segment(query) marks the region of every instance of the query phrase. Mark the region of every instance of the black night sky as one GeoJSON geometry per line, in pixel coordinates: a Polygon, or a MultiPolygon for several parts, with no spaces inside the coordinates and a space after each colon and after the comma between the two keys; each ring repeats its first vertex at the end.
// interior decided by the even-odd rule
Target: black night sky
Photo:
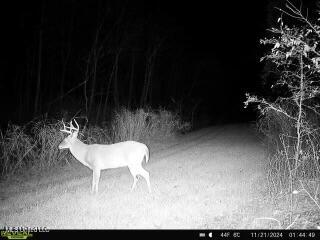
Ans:
{"type": "Polygon", "coordinates": [[[259,92],[261,87],[261,73],[264,66],[259,61],[265,51],[258,41],[267,34],[266,29],[273,25],[279,14],[274,6],[284,6],[285,1],[141,1],[91,1],[63,0],[60,1],[15,1],[1,6],[2,38],[0,83],[2,118],[2,125],[10,121],[19,123],[28,121],[38,115],[46,113],[50,116],[58,116],[64,109],[72,112],[85,111],[84,94],[85,80],[88,102],[92,101],[89,118],[104,118],[97,115],[97,109],[107,103],[108,108],[119,106],[136,107],[148,105],[156,108],[160,106],[169,107],[180,102],[185,112],[189,112],[195,107],[197,116],[203,115],[223,122],[228,121],[253,120],[256,115],[242,107],[246,92],[259,92]],[[150,74],[147,96],[143,99],[146,74],[150,74]]]}

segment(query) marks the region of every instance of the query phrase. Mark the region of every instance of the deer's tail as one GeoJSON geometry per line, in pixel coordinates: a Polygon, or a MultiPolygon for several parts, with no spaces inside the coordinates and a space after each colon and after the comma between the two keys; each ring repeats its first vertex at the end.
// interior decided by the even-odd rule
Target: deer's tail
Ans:
{"type": "Polygon", "coordinates": [[[146,163],[147,163],[150,157],[150,154],[149,149],[146,145],[145,149],[146,147],[145,155],[145,159],[146,163]]]}

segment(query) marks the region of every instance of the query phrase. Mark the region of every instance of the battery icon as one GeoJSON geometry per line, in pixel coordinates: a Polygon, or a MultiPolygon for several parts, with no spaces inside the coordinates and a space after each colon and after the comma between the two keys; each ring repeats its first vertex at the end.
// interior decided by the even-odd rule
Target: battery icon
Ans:
{"type": "Polygon", "coordinates": [[[207,236],[206,235],[204,232],[200,232],[199,235],[200,238],[203,237],[207,236]]]}

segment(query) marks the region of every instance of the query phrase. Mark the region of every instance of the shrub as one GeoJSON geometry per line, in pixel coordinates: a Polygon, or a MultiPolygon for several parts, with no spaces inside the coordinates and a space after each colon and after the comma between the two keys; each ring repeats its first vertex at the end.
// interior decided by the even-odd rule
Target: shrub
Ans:
{"type": "MultiPolygon", "coordinates": [[[[289,199],[289,208],[290,228],[295,222],[293,219],[293,210],[294,206],[293,195],[300,192],[307,193],[309,198],[315,203],[318,209],[310,211],[314,213],[320,210],[320,205],[317,195],[319,190],[308,191],[306,187],[309,183],[314,183],[314,179],[320,179],[319,154],[320,149],[319,145],[320,135],[318,127],[319,119],[319,105],[316,103],[320,93],[319,81],[320,77],[320,48],[318,44],[320,40],[320,26],[310,21],[302,15],[301,10],[297,8],[288,1],[287,4],[288,12],[281,10],[284,13],[296,19],[300,20],[301,25],[297,25],[289,26],[284,24],[282,15],[278,20],[280,27],[271,29],[272,37],[261,40],[261,44],[272,45],[271,50],[261,59],[272,63],[279,77],[273,81],[271,88],[279,90],[279,94],[273,102],[268,100],[247,94],[246,106],[250,103],[257,103],[261,116],[258,122],[258,129],[265,135],[267,144],[271,150],[267,167],[268,180],[270,193],[274,196],[279,193],[288,193],[289,199]]],[[[318,181],[317,185],[316,190],[320,186],[318,181]]],[[[300,218],[298,213],[296,219],[300,218]]]]}
{"type": "Polygon", "coordinates": [[[18,126],[9,124],[4,134],[1,131],[0,140],[0,162],[1,178],[13,174],[22,169],[29,167],[32,163],[36,156],[36,144],[33,139],[29,135],[25,134],[24,129],[18,126]]]}
{"type": "Polygon", "coordinates": [[[123,108],[115,112],[111,124],[111,132],[113,137],[113,141],[116,142],[128,140],[134,140],[138,141],[149,140],[153,139],[153,140],[166,138],[172,136],[178,132],[187,131],[192,127],[188,122],[183,122],[180,116],[177,114],[161,108],[157,111],[153,111],[149,108],[145,109],[141,108],[134,111],[130,111],[127,109],[123,108]]]}

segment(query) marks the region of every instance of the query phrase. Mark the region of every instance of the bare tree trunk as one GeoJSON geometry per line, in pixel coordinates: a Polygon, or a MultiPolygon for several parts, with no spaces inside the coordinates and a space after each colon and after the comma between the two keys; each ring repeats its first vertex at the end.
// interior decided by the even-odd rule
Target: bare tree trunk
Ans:
{"type": "Polygon", "coordinates": [[[107,112],[107,108],[108,100],[110,93],[110,89],[112,80],[114,75],[116,62],[115,60],[109,77],[107,87],[105,99],[104,103],[103,112],[103,117],[105,117],[107,112]]]}
{"type": "Polygon", "coordinates": [[[155,62],[155,59],[153,59],[150,63],[149,78],[148,76],[147,86],[148,94],[146,94],[146,102],[147,104],[152,102],[152,86],[153,74],[155,62]]]}
{"type": "Polygon", "coordinates": [[[121,50],[120,48],[116,53],[115,60],[115,69],[114,73],[113,88],[113,93],[115,108],[119,108],[119,100],[118,83],[118,68],[119,58],[121,50]]]}
{"type": "Polygon", "coordinates": [[[85,113],[88,118],[88,103],[87,86],[87,82],[88,82],[90,77],[89,73],[90,63],[90,56],[89,54],[87,61],[85,75],[84,87],[83,91],[84,90],[85,106],[85,113]]]}
{"type": "MultiPolygon", "coordinates": [[[[100,24],[97,29],[94,42],[90,53],[90,57],[89,60],[91,60],[92,58],[93,64],[93,68],[91,74],[88,76],[92,75],[91,91],[90,95],[89,104],[89,115],[91,114],[93,109],[94,103],[94,98],[96,89],[97,75],[97,69],[99,60],[101,56],[100,55],[100,54],[102,50],[102,46],[99,46],[99,37],[102,26],[102,24],[100,24]]],[[[90,66],[91,61],[89,61],[89,66],[90,66]]],[[[89,72],[90,74],[90,70],[89,68],[89,72]]]]}
{"type": "Polygon", "coordinates": [[[65,61],[62,65],[62,70],[60,84],[60,107],[64,106],[63,105],[63,97],[62,97],[64,94],[64,86],[66,71],[67,64],[65,61]]]}
{"type": "Polygon", "coordinates": [[[102,103],[103,99],[102,101],[103,96],[102,92],[103,91],[99,92],[100,98],[99,96],[99,101],[97,111],[95,122],[96,126],[100,120],[101,116],[102,112],[103,114],[103,109],[101,109],[102,107],[102,103]]]}
{"type": "Polygon", "coordinates": [[[300,90],[299,88],[300,95],[298,99],[296,99],[296,103],[298,107],[298,116],[296,125],[297,139],[295,154],[295,163],[294,168],[295,170],[298,166],[299,158],[301,147],[301,127],[303,119],[303,102],[305,98],[304,97],[304,92],[305,88],[304,83],[304,70],[303,72],[304,66],[303,60],[303,56],[301,53],[300,60],[300,90]]]}
{"type": "Polygon", "coordinates": [[[27,75],[25,80],[26,82],[25,94],[25,98],[24,103],[23,103],[25,107],[23,108],[24,114],[28,114],[29,116],[27,117],[31,117],[30,114],[31,112],[32,114],[33,106],[32,107],[33,100],[33,96],[32,92],[33,92],[32,80],[34,76],[35,67],[36,63],[36,56],[35,52],[31,47],[27,52],[28,58],[27,56],[28,62],[26,68],[27,75]]]}
{"type": "Polygon", "coordinates": [[[97,73],[97,69],[98,59],[96,55],[96,53],[95,52],[93,58],[92,81],[91,90],[89,104],[89,115],[91,115],[93,110],[94,102],[95,101],[94,99],[96,92],[97,73]]]}
{"type": "Polygon", "coordinates": [[[135,53],[133,49],[132,53],[131,70],[130,75],[129,86],[128,103],[128,107],[130,110],[132,102],[133,88],[134,82],[135,66],[135,53]]]}
{"type": "Polygon", "coordinates": [[[19,76],[17,76],[17,80],[21,83],[19,84],[14,88],[17,89],[18,89],[18,108],[17,117],[20,121],[21,120],[23,115],[22,112],[25,107],[24,104],[24,93],[26,86],[25,81],[23,81],[22,71],[21,70],[19,76]]]}
{"type": "Polygon", "coordinates": [[[74,7],[72,7],[72,10],[71,17],[68,29],[67,44],[66,49],[66,53],[64,53],[64,49],[63,48],[61,49],[62,65],[62,69],[60,87],[60,106],[62,106],[64,91],[65,80],[66,76],[67,68],[71,52],[71,38],[73,30],[74,14],[74,7]]]}
{"type": "Polygon", "coordinates": [[[160,48],[164,39],[164,37],[160,38],[157,38],[153,43],[149,49],[147,53],[146,66],[144,84],[143,89],[140,100],[140,106],[142,107],[146,105],[151,99],[152,92],[151,89],[153,73],[155,66],[157,55],[160,48]]]}
{"type": "Polygon", "coordinates": [[[156,56],[158,49],[159,46],[154,46],[154,48],[150,54],[147,57],[146,65],[145,76],[144,82],[143,89],[140,100],[140,106],[143,107],[147,104],[148,97],[149,99],[150,97],[150,89],[153,71],[154,67],[154,63],[156,58],[156,56]]]}
{"type": "Polygon", "coordinates": [[[140,99],[140,107],[146,106],[145,105],[146,97],[148,89],[147,90],[147,85],[149,73],[149,58],[148,56],[146,63],[146,67],[145,71],[144,82],[142,91],[140,99]]]}
{"type": "Polygon", "coordinates": [[[41,78],[42,60],[43,35],[43,31],[44,13],[44,9],[45,5],[43,0],[42,5],[41,21],[40,24],[38,41],[38,59],[37,76],[37,80],[35,97],[34,108],[34,116],[38,114],[39,110],[39,105],[41,86],[41,78]]]}

